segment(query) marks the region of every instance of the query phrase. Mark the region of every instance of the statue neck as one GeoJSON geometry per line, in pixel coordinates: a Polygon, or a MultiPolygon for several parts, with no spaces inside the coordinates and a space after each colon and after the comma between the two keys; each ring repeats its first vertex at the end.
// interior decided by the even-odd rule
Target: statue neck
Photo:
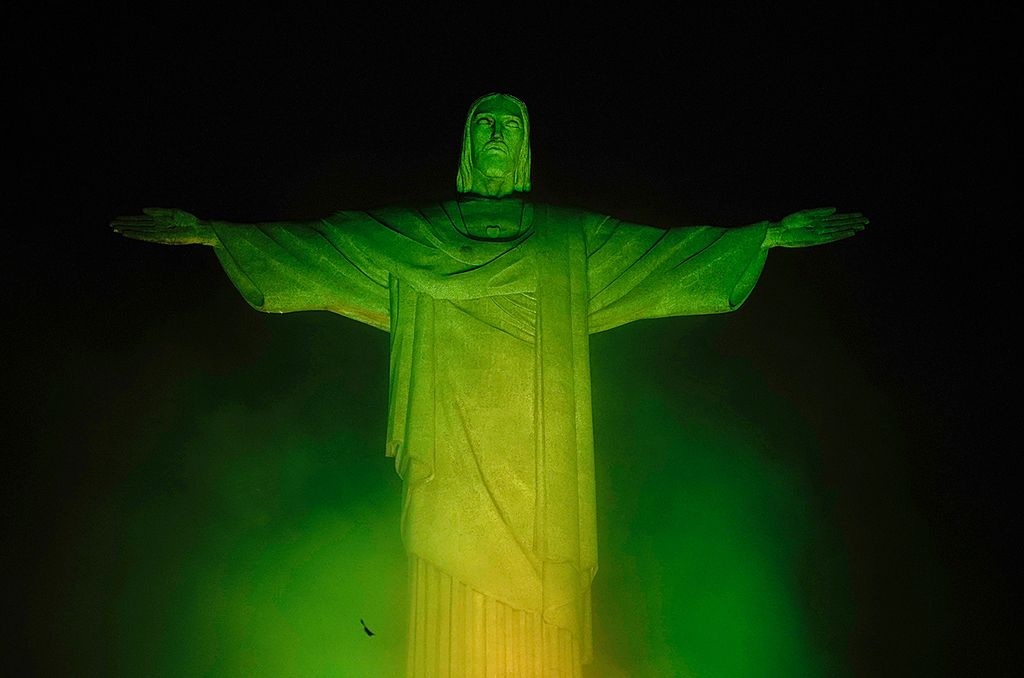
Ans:
{"type": "Polygon", "coordinates": [[[514,174],[510,173],[499,177],[491,177],[484,175],[474,168],[473,173],[472,189],[471,193],[490,198],[501,198],[511,194],[515,191],[514,182],[514,174]]]}
{"type": "Polygon", "coordinates": [[[533,207],[518,197],[507,197],[503,199],[488,198],[474,194],[468,194],[456,202],[457,212],[454,216],[455,229],[468,237],[479,240],[508,240],[517,238],[531,228],[533,219],[533,207]]]}

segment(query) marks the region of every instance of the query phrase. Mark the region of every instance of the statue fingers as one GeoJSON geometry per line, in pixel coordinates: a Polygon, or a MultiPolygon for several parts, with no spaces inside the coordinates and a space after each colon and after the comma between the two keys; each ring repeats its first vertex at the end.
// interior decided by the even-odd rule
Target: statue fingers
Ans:
{"type": "Polygon", "coordinates": [[[114,218],[109,224],[114,227],[121,226],[142,226],[154,223],[154,221],[151,217],[131,215],[133,216],[119,216],[114,218]]]}
{"type": "Polygon", "coordinates": [[[784,247],[793,248],[799,248],[810,247],[834,242],[854,236],[864,228],[843,228],[841,229],[807,230],[797,233],[793,233],[780,244],[784,247]]]}
{"type": "Polygon", "coordinates": [[[818,222],[808,226],[807,230],[816,234],[825,234],[839,231],[850,230],[861,231],[867,226],[863,221],[844,221],[842,222],[818,222]]]}
{"type": "Polygon", "coordinates": [[[153,232],[170,231],[176,228],[174,224],[165,222],[160,222],[150,219],[126,219],[118,218],[110,223],[111,227],[116,231],[120,232],[127,231],[140,231],[153,232]]]}
{"type": "Polygon", "coordinates": [[[147,229],[119,228],[114,228],[115,232],[122,236],[132,239],[150,242],[165,243],[169,242],[168,236],[164,233],[147,229]]]}
{"type": "Polygon", "coordinates": [[[148,242],[171,245],[208,244],[194,234],[175,229],[134,229],[130,228],[122,229],[114,228],[115,232],[127,238],[148,242]]]}
{"type": "Polygon", "coordinates": [[[858,222],[841,222],[843,223],[824,225],[819,225],[812,227],[812,231],[818,234],[826,234],[843,231],[853,231],[858,232],[865,229],[865,224],[858,222]]]}
{"type": "Polygon", "coordinates": [[[145,231],[150,232],[158,229],[157,225],[152,219],[145,217],[119,217],[110,222],[110,225],[115,232],[121,233],[145,231]]]}
{"type": "Polygon", "coordinates": [[[818,221],[830,225],[851,224],[857,224],[866,225],[870,221],[860,213],[849,213],[847,214],[839,214],[824,218],[818,221]]]}
{"type": "Polygon", "coordinates": [[[849,213],[834,213],[823,218],[828,221],[839,221],[849,219],[864,219],[864,214],[857,212],[853,212],[849,213]]]}

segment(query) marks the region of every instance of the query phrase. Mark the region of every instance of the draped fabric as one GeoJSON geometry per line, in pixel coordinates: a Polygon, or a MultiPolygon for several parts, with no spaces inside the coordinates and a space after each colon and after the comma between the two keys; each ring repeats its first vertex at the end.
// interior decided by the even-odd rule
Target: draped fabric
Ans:
{"type": "Polygon", "coordinates": [[[514,608],[497,599],[470,587],[438,569],[425,560],[410,556],[410,638],[407,663],[411,676],[441,676],[455,678],[466,676],[528,678],[536,676],[558,676],[562,678],[577,678],[582,675],[578,638],[567,629],[545,622],[541,612],[514,608]]]}
{"type": "Polygon", "coordinates": [[[540,658],[540,669],[522,675],[571,676],[591,657],[590,586],[597,567],[597,555],[588,335],[643,318],[722,312],[738,308],[755,284],[765,258],[763,225],[738,229],[699,227],[667,230],[625,223],[602,215],[509,199],[477,199],[412,208],[343,213],[309,224],[216,225],[218,258],[238,289],[252,306],[269,312],[327,309],[391,332],[390,400],[387,450],[403,480],[402,537],[411,558],[413,613],[410,628],[409,676],[493,675],[484,671],[458,673],[455,657],[476,653],[478,638],[504,638],[489,666],[505,652],[540,658]],[[504,611],[473,618],[483,636],[435,627],[455,624],[452,609],[478,595],[484,608],[504,611]],[[445,633],[452,667],[427,650],[445,633]],[[538,623],[536,635],[517,633],[518,617],[538,623]],[[567,647],[573,657],[570,668],[551,664],[567,647]],[[509,650],[515,642],[539,647],[509,650]]]}

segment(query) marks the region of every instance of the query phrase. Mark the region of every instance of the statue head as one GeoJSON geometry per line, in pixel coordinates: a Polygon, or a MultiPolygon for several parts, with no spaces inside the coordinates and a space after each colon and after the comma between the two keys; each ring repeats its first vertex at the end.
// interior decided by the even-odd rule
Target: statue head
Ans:
{"type": "Polygon", "coordinates": [[[491,197],[500,197],[516,191],[525,192],[530,190],[529,118],[525,104],[517,98],[507,94],[493,93],[479,98],[470,107],[465,124],[462,150],[457,178],[457,190],[462,193],[470,192],[491,197]]]}

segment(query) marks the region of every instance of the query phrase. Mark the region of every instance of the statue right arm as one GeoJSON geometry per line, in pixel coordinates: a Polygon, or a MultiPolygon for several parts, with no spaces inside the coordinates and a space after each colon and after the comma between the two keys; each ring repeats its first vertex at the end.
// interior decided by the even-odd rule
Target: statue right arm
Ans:
{"type": "Polygon", "coordinates": [[[346,224],[327,221],[244,224],[201,220],[182,210],[148,208],[143,216],[119,217],[111,223],[115,231],[127,237],[165,244],[201,244],[211,246],[231,281],[250,305],[260,311],[278,313],[306,310],[328,310],[385,330],[389,329],[390,304],[389,275],[378,264],[373,254],[346,237],[346,224]]]}
{"type": "Polygon", "coordinates": [[[116,218],[110,224],[115,232],[133,239],[172,245],[199,244],[214,246],[220,244],[209,223],[201,221],[189,212],[171,208],[145,208],[142,215],[122,216],[116,218]]]}

